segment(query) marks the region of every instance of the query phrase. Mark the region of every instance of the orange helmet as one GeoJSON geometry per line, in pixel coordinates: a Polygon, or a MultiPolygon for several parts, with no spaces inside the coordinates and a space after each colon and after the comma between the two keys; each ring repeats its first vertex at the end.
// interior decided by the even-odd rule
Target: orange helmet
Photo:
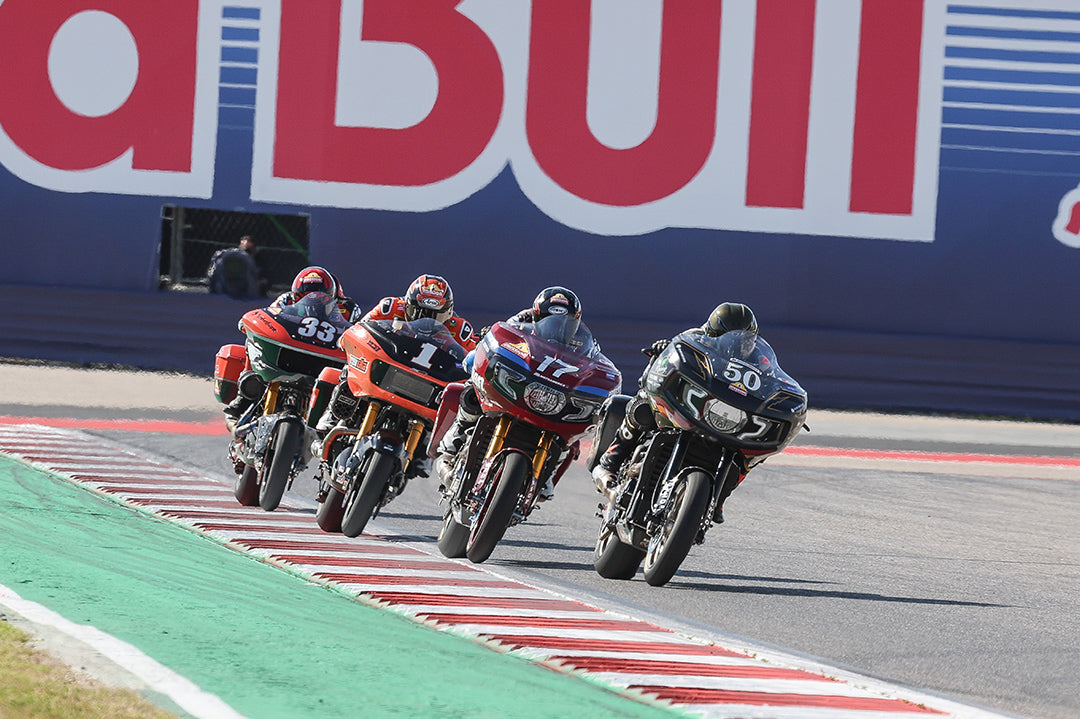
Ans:
{"type": "Polygon", "coordinates": [[[405,296],[405,311],[407,320],[413,320],[425,317],[433,318],[444,323],[452,317],[454,308],[452,291],[447,281],[440,276],[424,274],[418,277],[412,282],[405,296]]]}
{"type": "Polygon", "coordinates": [[[323,292],[335,298],[338,293],[338,286],[332,274],[324,268],[317,266],[309,266],[300,271],[296,276],[292,284],[292,291],[297,299],[311,292],[323,292]]]}

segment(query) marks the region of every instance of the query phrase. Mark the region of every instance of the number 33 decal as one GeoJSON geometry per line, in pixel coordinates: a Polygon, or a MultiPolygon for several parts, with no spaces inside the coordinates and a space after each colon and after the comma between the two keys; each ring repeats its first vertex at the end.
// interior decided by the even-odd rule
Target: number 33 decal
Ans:
{"type": "Polygon", "coordinates": [[[326,343],[331,342],[335,336],[335,329],[333,325],[326,321],[321,321],[314,317],[306,317],[301,320],[297,334],[303,337],[314,337],[319,341],[326,343]]]}

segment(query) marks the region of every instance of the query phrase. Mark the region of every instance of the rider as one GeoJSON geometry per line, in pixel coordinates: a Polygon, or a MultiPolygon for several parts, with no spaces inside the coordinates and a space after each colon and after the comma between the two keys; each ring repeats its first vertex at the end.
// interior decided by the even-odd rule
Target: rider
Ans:
{"type": "Polygon", "coordinates": [[[310,266],[301,270],[294,279],[290,290],[278,296],[271,304],[270,308],[279,308],[293,304],[309,293],[317,291],[326,293],[335,298],[339,310],[344,318],[352,323],[358,320],[360,313],[357,303],[351,298],[345,295],[341,284],[335,275],[324,268],[319,266],[310,266]]]}
{"type": "Polygon", "coordinates": [[[459,343],[467,350],[472,350],[477,342],[477,338],[473,333],[470,323],[454,314],[453,293],[448,282],[440,275],[422,274],[411,283],[405,295],[401,297],[385,297],[362,318],[366,320],[414,320],[426,317],[435,319],[444,325],[459,343]]]}
{"type": "MultiPolygon", "coordinates": [[[[455,419],[444,435],[438,447],[435,462],[437,475],[441,477],[446,474],[445,468],[450,458],[460,450],[463,445],[466,432],[476,424],[483,412],[470,377],[459,397],[459,405],[455,419]]],[[[574,292],[562,286],[551,286],[540,291],[531,306],[508,318],[507,323],[516,326],[535,322],[552,315],[568,315],[574,318],[581,318],[581,302],[574,292]]],[[[548,501],[554,497],[554,487],[549,478],[538,494],[540,501],[548,501]]],[[[472,357],[470,353],[465,362],[467,367],[471,367],[472,357]]],[[[481,337],[486,334],[488,327],[480,332],[481,337]]]]}
{"type": "MultiPolygon", "coordinates": [[[[310,266],[301,270],[295,277],[289,290],[281,294],[267,308],[274,311],[297,302],[310,293],[319,292],[327,294],[336,299],[338,308],[344,318],[351,321],[356,313],[356,303],[342,293],[340,285],[333,274],[324,268],[317,266],[310,266]]],[[[236,421],[248,408],[256,398],[248,398],[239,393],[223,410],[228,420],[236,421]]],[[[245,375],[241,372],[241,378],[245,375]]]]}
{"type": "MultiPolygon", "coordinates": [[[[657,429],[657,422],[645,390],[640,388],[627,405],[624,417],[611,444],[593,469],[593,477],[598,490],[606,494],[618,487],[618,471],[645,432],[657,429]]],[[[746,330],[756,334],[758,330],[757,320],[750,308],[744,304],[725,302],[716,307],[702,326],[689,329],[685,333],[717,337],[731,330],[746,330]]],[[[741,467],[737,483],[726,482],[719,497],[713,519],[717,523],[724,523],[722,507],[725,500],[745,476],[747,468],[741,467]]],[[[671,339],[659,339],[643,352],[654,359],[670,344],[671,339]]],[[[652,358],[638,381],[641,388],[652,362],[652,358]]]]}

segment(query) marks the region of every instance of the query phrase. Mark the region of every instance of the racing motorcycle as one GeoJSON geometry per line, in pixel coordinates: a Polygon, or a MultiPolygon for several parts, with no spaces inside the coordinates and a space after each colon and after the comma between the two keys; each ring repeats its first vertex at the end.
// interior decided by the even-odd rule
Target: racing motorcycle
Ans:
{"type": "Polygon", "coordinates": [[[421,441],[430,436],[442,391],[449,382],[463,380],[467,375],[462,366],[466,351],[443,324],[429,317],[411,321],[381,320],[359,322],[342,335],[340,342],[348,361],[330,398],[329,411],[340,421],[322,438],[317,523],[325,531],[357,537],[376,513],[404,490],[409,478],[415,475],[417,459],[424,459],[427,449],[421,441]]]}
{"type": "MultiPolygon", "coordinates": [[[[446,557],[466,557],[474,563],[486,561],[508,528],[526,520],[539,501],[539,491],[549,480],[553,487],[579,453],[579,442],[593,427],[600,405],[621,388],[621,373],[600,351],[587,327],[576,318],[555,314],[537,322],[518,325],[495,323],[478,346],[473,359],[471,379],[483,412],[476,424],[466,432],[462,447],[447,460],[440,490],[446,507],[437,546],[446,557]]],[[[453,421],[464,385],[454,383],[447,388],[439,408],[435,432],[431,442],[432,454],[453,421]]]]}
{"type": "Polygon", "coordinates": [[[307,424],[309,400],[316,378],[325,366],[343,367],[345,355],[337,346],[338,340],[350,325],[342,316],[333,297],[322,292],[311,292],[289,306],[250,310],[240,319],[240,330],[246,334],[245,345],[224,345],[217,354],[215,365],[215,386],[219,401],[230,401],[238,393],[252,402],[235,421],[226,420],[233,437],[227,454],[238,476],[234,486],[234,496],[243,506],[260,506],[268,512],[276,509],[295,476],[308,464],[308,446],[315,433],[307,424]]]}
{"type": "MultiPolygon", "coordinates": [[[[594,568],[604,578],[631,579],[644,561],[644,577],[651,586],[663,586],[673,577],[693,545],[703,542],[726,497],[750,468],[789,445],[805,422],[808,395],[777,363],[776,355],[765,339],[752,332],[738,329],[716,337],[690,333],[679,334],[650,364],[641,382],[659,426],[644,435],[620,469],[615,487],[597,487],[607,501],[600,506],[601,521],[594,554],[594,568]]],[[[621,394],[604,403],[597,438],[585,464],[590,473],[613,439],[631,398],[621,394]]]]}

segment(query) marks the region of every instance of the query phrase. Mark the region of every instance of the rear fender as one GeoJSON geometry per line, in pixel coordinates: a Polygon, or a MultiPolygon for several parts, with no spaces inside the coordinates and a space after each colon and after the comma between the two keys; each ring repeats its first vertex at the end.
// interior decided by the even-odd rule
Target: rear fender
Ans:
{"type": "Polygon", "coordinates": [[[237,384],[240,375],[247,365],[247,357],[244,345],[236,344],[225,344],[219,349],[215,357],[214,376],[214,388],[215,396],[218,401],[227,404],[237,397],[237,384]]]}

